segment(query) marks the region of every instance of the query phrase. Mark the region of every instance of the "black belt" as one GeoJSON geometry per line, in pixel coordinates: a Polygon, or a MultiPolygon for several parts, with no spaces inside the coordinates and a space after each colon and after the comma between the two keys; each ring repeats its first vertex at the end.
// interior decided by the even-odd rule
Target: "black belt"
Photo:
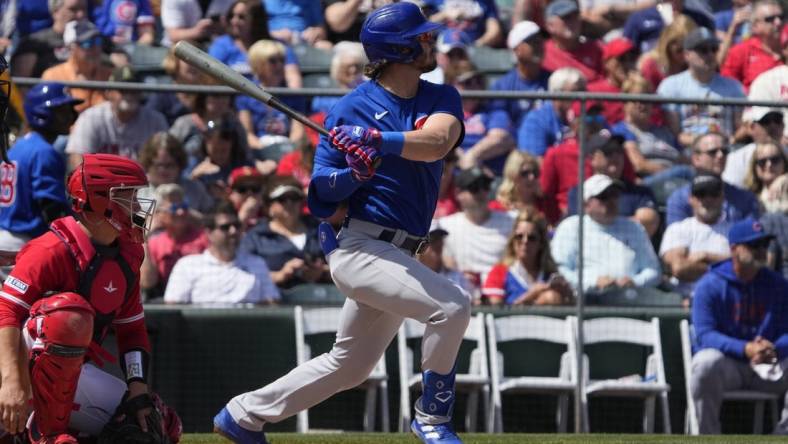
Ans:
{"type": "MultiPolygon", "coordinates": [[[[398,244],[393,241],[398,231],[383,228],[382,230],[376,239],[390,243],[400,248],[407,250],[413,255],[421,254],[429,244],[428,238],[424,238],[409,236],[405,237],[403,241],[398,244]]],[[[348,227],[350,218],[345,218],[343,225],[344,227],[348,227]]]]}

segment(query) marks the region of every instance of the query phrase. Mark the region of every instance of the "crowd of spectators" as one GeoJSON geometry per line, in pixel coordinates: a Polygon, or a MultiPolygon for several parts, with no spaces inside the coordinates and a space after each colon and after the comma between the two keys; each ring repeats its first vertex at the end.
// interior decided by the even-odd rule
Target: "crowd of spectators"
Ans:
{"type": "MultiPolygon", "coordinates": [[[[726,231],[739,220],[758,217],[774,238],[768,246],[768,266],[784,275],[788,269],[788,190],[786,109],[626,102],[588,102],[585,107],[573,100],[463,100],[465,139],[447,156],[433,226],[421,261],[471,291],[477,304],[570,304],[577,288],[579,205],[584,210],[584,291],[602,292],[633,287],[655,287],[680,293],[690,302],[696,282],[713,266],[731,256],[726,231]],[[581,195],[578,180],[582,125],[586,182],[581,195]]],[[[150,177],[149,194],[158,200],[141,281],[147,298],[172,303],[273,303],[283,291],[302,284],[331,282],[305,201],[317,135],[284,114],[246,96],[72,89],[69,106],[78,116],[68,132],[36,128],[70,169],[87,152],[115,153],[138,160],[150,177]]],[[[670,98],[740,98],[788,100],[788,32],[782,3],[776,0],[733,0],[731,4],[686,0],[579,1],[569,0],[413,0],[430,19],[446,25],[436,37],[437,69],[424,75],[428,81],[452,84],[459,90],[582,92],[653,94],[670,98]],[[482,50],[503,53],[513,61],[509,72],[489,73],[476,63],[482,50]]],[[[216,85],[170,52],[162,62],[163,77],[144,79],[132,62],[135,51],[189,40],[262,87],[302,87],[305,78],[299,54],[330,54],[331,62],[324,76],[337,88],[350,89],[364,81],[365,54],[357,35],[368,12],[392,0],[30,0],[1,11],[0,44],[16,76],[39,77],[51,82],[90,80],[216,85]]],[[[338,97],[286,97],[281,100],[321,124],[338,97]]],[[[0,239],[23,240],[36,233],[21,232],[0,216],[0,239]]],[[[339,228],[345,215],[342,208],[330,220],[339,228]]],[[[17,145],[28,139],[20,132],[17,145]]]]}

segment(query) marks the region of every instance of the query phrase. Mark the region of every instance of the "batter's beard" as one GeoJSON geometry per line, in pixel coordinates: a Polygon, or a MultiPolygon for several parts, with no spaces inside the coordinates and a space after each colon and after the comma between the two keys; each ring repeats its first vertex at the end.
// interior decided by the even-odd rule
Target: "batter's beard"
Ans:
{"type": "Polygon", "coordinates": [[[432,72],[437,66],[437,59],[434,52],[431,50],[428,52],[424,52],[417,57],[414,64],[423,73],[432,72]]]}

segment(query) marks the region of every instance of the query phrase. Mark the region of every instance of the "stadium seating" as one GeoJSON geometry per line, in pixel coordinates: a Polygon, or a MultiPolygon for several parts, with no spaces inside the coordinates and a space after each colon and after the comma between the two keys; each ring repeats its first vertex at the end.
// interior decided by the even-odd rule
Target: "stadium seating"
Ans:
{"type": "Polygon", "coordinates": [[[493,432],[503,433],[503,417],[502,394],[509,393],[530,393],[558,395],[557,428],[559,433],[566,433],[568,416],[569,398],[574,392],[576,383],[575,370],[576,341],[572,321],[568,318],[564,320],[542,316],[528,315],[519,315],[495,318],[491,314],[487,314],[486,321],[488,336],[492,399],[492,407],[489,411],[489,422],[494,425],[493,432]],[[567,349],[561,356],[558,376],[513,376],[505,373],[504,356],[499,349],[499,344],[523,340],[536,340],[565,345],[567,349]]]}
{"type": "MultiPolygon", "coordinates": [[[[651,350],[646,360],[644,376],[634,375],[637,380],[627,377],[616,379],[590,380],[591,364],[585,354],[584,357],[584,388],[582,401],[585,431],[590,432],[588,416],[588,396],[607,396],[643,398],[645,402],[643,425],[643,433],[654,433],[654,426],[656,397],[660,398],[662,411],[663,433],[671,434],[669,407],[667,394],[670,389],[666,379],[659,323],[659,319],[655,317],[648,321],[616,317],[603,317],[584,321],[583,326],[583,339],[586,346],[604,343],[619,343],[643,346],[651,350]]],[[[576,333],[579,333],[579,326],[576,317],[571,317],[576,333]]]]}
{"type": "MultiPolygon", "coordinates": [[[[336,333],[340,320],[342,308],[336,307],[304,309],[300,306],[295,306],[294,311],[297,363],[300,365],[310,360],[313,355],[310,347],[306,341],[306,337],[311,335],[336,333]]],[[[379,395],[382,429],[383,433],[389,431],[389,419],[388,378],[385,360],[385,356],[382,356],[368,378],[359,388],[366,390],[366,395],[364,415],[364,431],[369,432],[374,430],[376,415],[376,403],[379,395]]],[[[303,410],[297,414],[297,432],[302,433],[309,432],[308,410],[303,410]]]]}
{"type": "MultiPolygon", "coordinates": [[[[697,414],[692,395],[690,383],[691,377],[692,344],[694,343],[694,330],[687,320],[681,320],[679,326],[680,330],[683,368],[685,380],[685,386],[687,403],[685,427],[685,432],[690,435],[699,435],[699,430],[697,414]]],[[[731,401],[745,401],[754,402],[753,433],[762,435],[765,405],[768,401],[770,406],[771,420],[773,427],[778,423],[778,395],[771,393],[762,392],[751,390],[733,390],[724,393],[724,400],[731,401]]]]}
{"type": "MultiPolygon", "coordinates": [[[[471,341],[475,346],[471,353],[468,373],[457,373],[455,383],[456,391],[468,393],[468,405],[466,411],[466,430],[475,432],[478,413],[478,402],[481,394],[484,413],[488,410],[490,379],[486,359],[487,351],[484,330],[484,315],[480,313],[471,319],[464,336],[464,340],[471,341]]],[[[400,406],[399,429],[402,433],[409,430],[411,419],[411,411],[412,405],[410,394],[412,388],[421,386],[421,373],[420,368],[414,360],[415,352],[408,344],[408,340],[420,338],[424,335],[425,325],[412,319],[405,319],[399,330],[397,338],[400,386],[400,406]]],[[[486,431],[490,431],[489,421],[486,425],[486,431]]]]}

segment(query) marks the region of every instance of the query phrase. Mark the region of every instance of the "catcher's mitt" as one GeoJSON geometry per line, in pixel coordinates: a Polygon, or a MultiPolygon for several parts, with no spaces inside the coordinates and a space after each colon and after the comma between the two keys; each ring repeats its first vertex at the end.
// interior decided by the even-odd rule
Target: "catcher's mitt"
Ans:
{"type": "Polygon", "coordinates": [[[111,419],[104,427],[99,435],[97,444],[171,444],[170,439],[164,433],[162,429],[163,422],[161,413],[155,405],[150,395],[144,394],[128,399],[128,391],[111,419]],[[137,412],[150,407],[151,412],[146,418],[148,432],[143,431],[137,419],[137,412]]]}

